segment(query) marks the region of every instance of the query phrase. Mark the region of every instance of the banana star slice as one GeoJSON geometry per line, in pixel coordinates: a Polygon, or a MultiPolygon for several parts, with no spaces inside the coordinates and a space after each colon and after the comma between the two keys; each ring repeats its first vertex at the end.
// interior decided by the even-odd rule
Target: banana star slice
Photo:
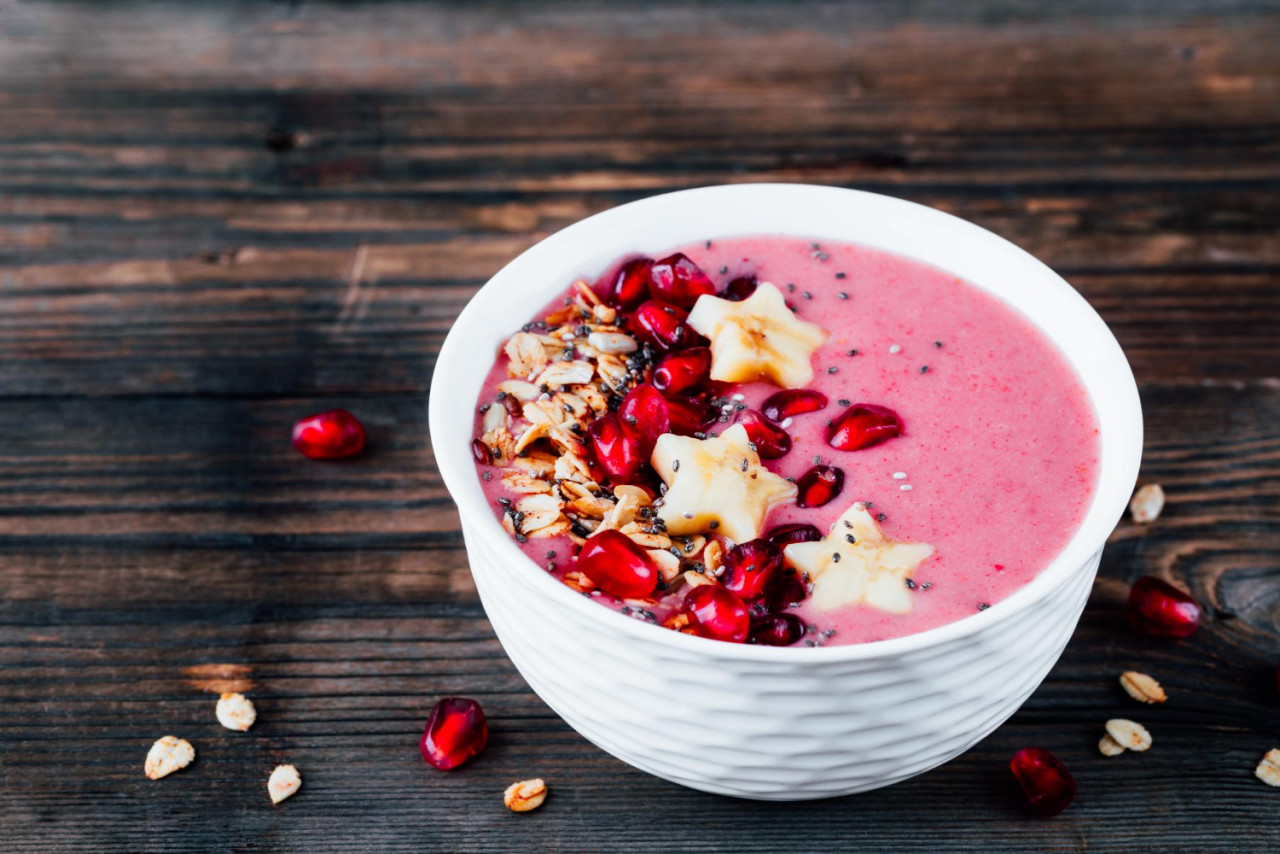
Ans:
{"type": "Polygon", "coordinates": [[[809,575],[813,585],[810,601],[818,611],[829,611],[859,602],[892,613],[907,614],[913,607],[913,595],[907,583],[912,573],[935,551],[930,544],[895,541],[885,536],[863,502],[856,502],[836,521],[827,537],[819,541],[790,544],[784,548],[784,555],[788,563],[809,575]]]}
{"type": "Polygon", "coordinates": [[[743,425],[735,423],[717,438],[699,439],[668,434],[659,437],[651,458],[653,466],[668,488],[657,514],[670,535],[682,535],[716,532],[736,542],[744,542],[758,537],[768,510],[774,505],[795,498],[797,490],[796,485],[763,467],[743,425]]]}
{"type": "Polygon", "coordinates": [[[813,379],[812,353],[828,339],[828,332],[815,324],[798,319],[788,307],[782,293],[771,283],[761,282],[748,300],[735,302],[708,295],[699,298],[688,318],[688,324],[711,341],[712,358],[711,379],[725,382],[747,382],[762,379],[785,388],[806,387],[813,379]]]}

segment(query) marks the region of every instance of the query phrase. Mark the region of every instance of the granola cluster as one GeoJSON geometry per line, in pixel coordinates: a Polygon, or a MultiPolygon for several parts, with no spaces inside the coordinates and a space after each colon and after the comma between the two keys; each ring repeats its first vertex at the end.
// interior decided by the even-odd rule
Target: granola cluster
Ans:
{"type": "MultiPolygon", "coordinates": [[[[594,533],[616,529],[644,549],[660,571],[659,594],[713,583],[723,555],[722,545],[701,535],[670,536],[657,513],[663,498],[643,487],[630,485],[606,486],[594,471],[584,438],[592,420],[617,409],[627,392],[643,381],[656,356],[617,324],[617,310],[603,303],[586,281],[576,281],[564,306],[509,337],[504,346],[508,378],[497,385],[497,399],[481,406],[481,441],[492,464],[506,469],[500,480],[519,499],[498,499],[503,507],[502,525],[518,542],[564,535],[580,546],[594,533]]],[[[589,595],[595,586],[579,571],[568,571],[561,576],[566,586],[589,595]]],[[[640,608],[636,613],[643,618],[652,615],[640,608]]]]}

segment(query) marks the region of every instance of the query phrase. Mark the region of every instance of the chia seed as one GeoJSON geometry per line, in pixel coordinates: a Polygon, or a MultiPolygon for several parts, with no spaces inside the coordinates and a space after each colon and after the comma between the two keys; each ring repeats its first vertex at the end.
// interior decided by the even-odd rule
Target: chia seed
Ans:
{"type": "Polygon", "coordinates": [[[887,517],[885,516],[887,515],[882,512],[877,514],[877,520],[881,522],[885,521],[887,517]]]}
{"type": "Polygon", "coordinates": [[[712,245],[712,241],[708,239],[705,243],[705,248],[707,249],[711,249],[712,245]]]}
{"type": "Polygon", "coordinates": [[[812,299],[812,295],[811,292],[805,291],[802,294],[803,298],[808,299],[812,299]]]}
{"type": "Polygon", "coordinates": [[[838,370],[837,366],[830,366],[827,370],[828,374],[835,374],[838,370]]]}
{"type": "Polygon", "coordinates": [[[672,463],[672,472],[678,472],[680,465],[680,461],[676,458],[672,463]]]}
{"type": "Polygon", "coordinates": [[[856,544],[857,541],[854,535],[850,534],[845,534],[845,540],[851,544],[856,544]]]}
{"type": "Polygon", "coordinates": [[[905,581],[907,588],[912,590],[916,589],[916,583],[910,578],[906,578],[905,581]]]}
{"type": "Polygon", "coordinates": [[[842,291],[837,293],[838,299],[843,300],[847,300],[849,297],[848,293],[842,291]]]}
{"type": "Polygon", "coordinates": [[[729,268],[726,266],[722,266],[718,272],[722,275],[727,274],[729,268]]]}
{"type": "Polygon", "coordinates": [[[690,520],[694,518],[694,513],[686,511],[683,515],[684,518],[690,520]]]}
{"type": "Polygon", "coordinates": [[[839,562],[841,557],[840,553],[834,552],[832,555],[833,562],[839,562]]]}
{"type": "Polygon", "coordinates": [[[480,406],[478,410],[481,414],[486,413],[491,407],[491,403],[485,403],[480,406]]]}
{"type": "Polygon", "coordinates": [[[852,357],[858,355],[859,350],[855,349],[850,349],[847,353],[848,356],[852,357]]]}
{"type": "Polygon", "coordinates": [[[492,472],[485,471],[482,476],[485,481],[492,481],[492,472]]]}
{"type": "Polygon", "coordinates": [[[846,407],[851,406],[851,401],[847,399],[838,399],[837,403],[841,406],[846,407]]]}
{"type": "Polygon", "coordinates": [[[741,471],[745,473],[748,471],[748,461],[745,457],[741,464],[741,471]]]}
{"type": "Polygon", "coordinates": [[[984,611],[990,607],[990,603],[982,602],[978,603],[977,610],[980,611],[984,611]]]}
{"type": "Polygon", "coordinates": [[[786,286],[788,292],[794,292],[796,287],[794,283],[788,283],[786,286]]]}
{"type": "Polygon", "coordinates": [[[932,582],[925,582],[920,585],[920,590],[929,590],[932,586],[932,582]]]}
{"type": "Polygon", "coordinates": [[[814,455],[812,462],[813,465],[819,465],[821,461],[821,455],[814,455]]]}
{"type": "Polygon", "coordinates": [[[512,504],[511,499],[504,497],[499,497],[497,500],[498,503],[504,507],[510,508],[512,504]]]}
{"type": "Polygon", "coordinates": [[[942,348],[943,346],[943,342],[939,341],[935,341],[934,344],[936,348],[942,348]]]}
{"type": "Polygon", "coordinates": [[[715,530],[719,528],[720,523],[716,520],[713,520],[708,523],[709,530],[715,530]]]}
{"type": "Polygon", "coordinates": [[[920,374],[925,374],[929,372],[929,366],[927,365],[923,365],[920,369],[920,374]]]}

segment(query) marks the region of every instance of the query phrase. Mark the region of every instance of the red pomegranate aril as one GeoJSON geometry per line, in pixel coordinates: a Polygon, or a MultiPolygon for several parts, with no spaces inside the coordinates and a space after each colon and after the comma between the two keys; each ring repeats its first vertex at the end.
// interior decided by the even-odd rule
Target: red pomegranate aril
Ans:
{"type": "Polygon", "coordinates": [[[792,445],[792,439],[782,428],[771,422],[760,413],[754,410],[743,410],[738,416],[738,422],[745,427],[749,440],[755,447],[762,459],[776,459],[788,454],[792,445]]]}
{"type": "Polygon", "coordinates": [[[668,407],[670,426],[670,431],[680,436],[689,436],[701,431],[703,426],[709,419],[707,405],[698,399],[683,397],[670,397],[668,401],[668,407]]]}
{"type": "Polygon", "coordinates": [[[708,382],[711,368],[711,350],[707,347],[695,347],[669,353],[660,360],[654,370],[652,380],[653,385],[665,395],[677,395],[695,391],[701,388],[708,382]]]}
{"type": "Polygon", "coordinates": [[[637,431],[629,428],[617,414],[607,412],[590,425],[588,432],[589,443],[600,467],[614,484],[628,483],[648,460],[648,456],[643,450],[641,437],[637,431]]]}
{"type": "Polygon", "coordinates": [[[696,634],[702,637],[742,644],[747,639],[750,629],[750,617],[746,605],[737,594],[719,585],[703,585],[692,589],[685,595],[682,612],[690,619],[690,626],[696,634]]]}
{"type": "Polygon", "coordinates": [[[471,443],[471,448],[474,458],[478,464],[486,465],[491,463],[492,459],[490,449],[479,439],[473,439],[471,443]]]}
{"type": "Polygon", "coordinates": [[[755,276],[744,276],[733,279],[726,287],[723,296],[727,301],[744,301],[754,293],[758,285],[758,281],[755,276]]]}
{"type": "Polygon", "coordinates": [[[1157,578],[1150,576],[1145,576],[1134,583],[1129,593],[1128,604],[1130,622],[1134,629],[1148,634],[1175,637],[1186,637],[1194,634],[1198,627],[1201,614],[1201,608],[1188,594],[1157,578]]]}
{"type": "Polygon", "coordinates": [[[805,585],[800,575],[793,570],[785,568],[782,572],[775,574],[766,587],[764,601],[767,610],[772,613],[778,613],[786,610],[804,601],[807,595],[805,585]]]}
{"type": "Polygon", "coordinates": [[[807,389],[785,389],[772,394],[764,401],[761,410],[765,417],[775,422],[781,422],[788,418],[821,410],[828,404],[828,398],[822,393],[807,389]]]}
{"type": "Polygon", "coordinates": [[[771,614],[752,619],[749,635],[749,641],[758,645],[781,646],[789,646],[797,642],[805,634],[805,624],[794,614],[771,614]]]}
{"type": "Polygon", "coordinates": [[[659,351],[666,352],[706,344],[705,340],[687,325],[687,312],[676,306],[655,300],[649,300],[638,307],[630,318],[632,331],[641,339],[659,351]]]}
{"type": "Polygon", "coordinates": [[[616,530],[607,530],[591,536],[583,546],[578,558],[577,569],[607,594],[623,599],[648,597],[655,591],[659,575],[656,567],[644,550],[625,535],[616,530]]]}
{"type": "Polygon", "coordinates": [[[650,271],[653,263],[651,259],[641,257],[630,260],[617,269],[604,288],[604,300],[610,305],[622,311],[632,311],[649,298],[650,271]]]}
{"type": "Polygon", "coordinates": [[[828,503],[841,493],[844,481],[843,470],[832,466],[818,465],[812,467],[797,480],[798,494],[796,501],[797,506],[804,508],[819,507],[828,503]]]}
{"type": "Polygon", "coordinates": [[[768,581],[782,568],[783,556],[778,546],[765,539],[755,539],[736,545],[724,554],[724,572],[721,578],[723,586],[746,600],[751,600],[763,595],[768,581]]]}
{"type": "Polygon", "coordinates": [[[483,710],[475,700],[464,698],[444,698],[437,702],[429,715],[424,733],[419,744],[424,760],[441,771],[451,770],[463,764],[481,752],[487,743],[488,731],[486,719],[483,710]]]}
{"type": "Polygon", "coordinates": [[[1077,788],[1075,780],[1063,764],[1049,750],[1039,747],[1027,747],[1016,752],[1010,760],[1010,768],[1035,812],[1044,819],[1061,813],[1073,801],[1077,788]]]}
{"type": "Polygon", "coordinates": [[[343,409],[335,409],[305,417],[295,423],[292,435],[293,444],[299,452],[311,459],[336,459],[349,457],[358,453],[364,448],[366,436],[364,427],[355,416],[343,409]]]}
{"type": "Polygon", "coordinates": [[[790,544],[804,542],[812,542],[822,539],[822,534],[816,526],[810,524],[796,523],[777,525],[766,534],[766,538],[781,549],[790,544]]]}
{"type": "Polygon", "coordinates": [[[649,384],[639,384],[629,392],[618,409],[618,414],[625,426],[631,429],[639,439],[641,455],[647,459],[652,453],[654,445],[658,437],[670,431],[670,408],[668,402],[659,391],[649,384]]]}
{"type": "Polygon", "coordinates": [[[847,451],[859,450],[875,446],[902,434],[903,427],[902,419],[892,410],[878,405],[858,403],[851,406],[834,420],[827,432],[827,442],[834,448],[847,451]]]}
{"type": "Polygon", "coordinates": [[[702,270],[690,259],[682,253],[676,253],[653,263],[650,272],[650,291],[653,297],[685,308],[691,308],[700,296],[716,293],[715,286],[702,270]]]}

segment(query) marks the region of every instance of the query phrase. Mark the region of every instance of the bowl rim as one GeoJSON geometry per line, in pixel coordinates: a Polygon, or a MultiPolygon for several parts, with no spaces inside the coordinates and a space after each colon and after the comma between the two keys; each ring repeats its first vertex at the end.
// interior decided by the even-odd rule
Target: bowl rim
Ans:
{"type": "MultiPolygon", "coordinates": [[[[713,185],[659,194],[610,208],[578,221],[540,240],[507,263],[472,297],[452,325],[441,348],[429,388],[429,430],[436,464],[463,523],[495,548],[504,572],[524,573],[527,586],[603,629],[632,636],[636,642],[649,642],[698,654],[745,661],[791,662],[798,665],[808,661],[860,661],[911,653],[960,640],[1012,617],[1044,597],[1089,565],[1091,556],[1101,549],[1124,511],[1137,478],[1143,444],[1142,412],[1136,383],[1131,368],[1112,332],[1084,298],[1052,269],[1009,240],[960,217],[904,199],[850,188],[797,183],[749,183],[713,185]],[[475,357],[467,330],[486,321],[481,317],[503,287],[522,281],[518,272],[564,244],[596,229],[616,228],[627,220],[642,219],[666,206],[702,196],[721,196],[724,204],[745,204],[752,195],[856,195],[863,202],[901,216],[914,217],[951,229],[967,239],[984,241],[1039,276],[1037,286],[1059,288],[1062,297],[1082,305],[1094,347],[1110,362],[1122,389],[1108,404],[1127,411],[1128,440],[1119,459],[1100,461],[1099,486],[1080,526],[1047,567],[1013,593],[984,610],[933,628],[893,638],[852,644],[779,647],[729,643],[689,635],[630,618],[570,590],[524,554],[489,509],[468,449],[441,447],[451,420],[466,417],[466,436],[470,436],[478,387],[454,388],[455,365],[475,357]],[[1119,467],[1117,488],[1106,495],[1101,490],[1105,465],[1119,467]]],[[[684,242],[747,235],[743,231],[717,232],[712,224],[707,232],[690,235],[684,242]]],[[[546,288],[546,301],[568,284],[557,281],[546,288]]],[[[1099,406],[1096,394],[1081,377],[1093,405],[1099,406]]],[[[947,268],[925,258],[913,258],[943,269],[947,268]]],[[[857,238],[839,238],[857,244],[857,238]]]]}

